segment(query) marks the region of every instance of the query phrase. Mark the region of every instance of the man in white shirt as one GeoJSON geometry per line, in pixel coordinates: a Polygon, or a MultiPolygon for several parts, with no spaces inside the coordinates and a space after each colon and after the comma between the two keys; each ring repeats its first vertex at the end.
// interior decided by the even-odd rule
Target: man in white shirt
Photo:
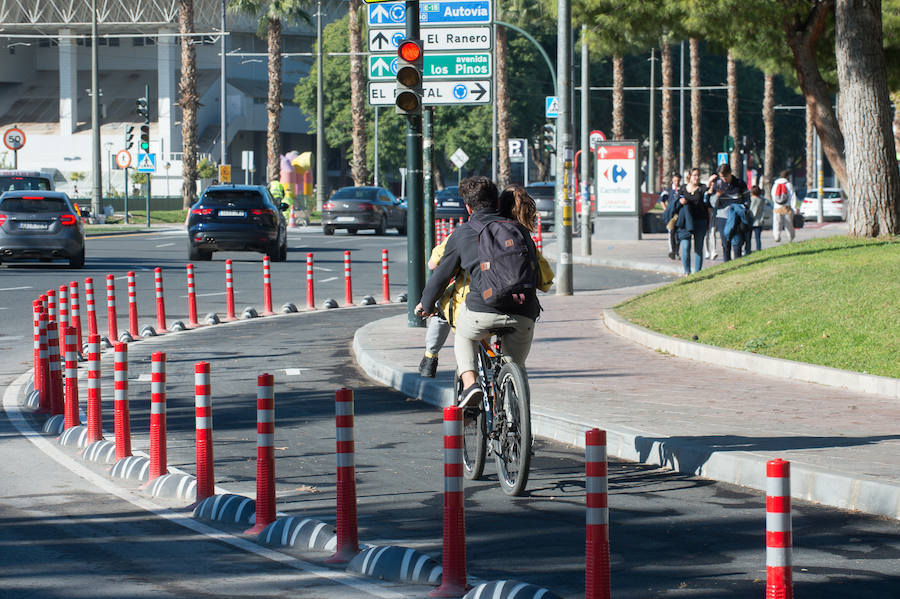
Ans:
{"type": "Polygon", "coordinates": [[[774,203],[773,216],[773,237],[776,242],[780,242],[782,228],[788,232],[790,243],[795,237],[793,218],[797,208],[797,197],[794,188],[788,178],[790,172],[785,169],[774,182],[772,187],[771,196],[774,203]]]}

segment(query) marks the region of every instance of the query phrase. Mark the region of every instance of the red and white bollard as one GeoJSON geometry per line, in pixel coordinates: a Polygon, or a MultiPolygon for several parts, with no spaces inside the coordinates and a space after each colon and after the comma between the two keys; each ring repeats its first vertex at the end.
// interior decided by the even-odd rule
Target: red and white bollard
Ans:
{"type": "Polygon", "coordinates": [[[215,494],[211,403],[210,376],[210,363],[202,361],[195,364],[195,396],[196,462],[196,499],[197,503],[215,494]]]}
{"type": "Polygon", "coordinates": [[[608,499],[608,471],[606,441],[606,432],[595,428],[586,432],[585,466],[586,470],[586,548],[585,599],[609,599],[611,591],[610,570],[608,499]]]}
{"type": "Polygon", "coordinates": [[[778,459],[766,462],[767,482],[766,513],[766,568],[767,574],[766,599],[793,599],[792,572],[792,536],[790,482],[790,462],[778,459]]]}
{"type": "Polygon", "coordinates": [[[77,348],[77,331],[74,327],[70,326],[65,329],[64,341],[65,345],[65,389],[64,412],[64,430],[80,425],[77,368],[78,353],[77,348]]]}
{"type": "Polygon", "coordinates": [[[59,308],[58,324],[61,338],[64,343],[64,331],[69,326],[68,309],[68,289],[66,285],[61,285],[58,290],[59,308]]]}
{"type": "Polygon", "coordinates": [[[139,333],[136,286],[135,275],[134,271],[128,271],[127,276],[128,302],[129,314],[129,332],[132,337],[135,338],[139,337],[139,333]]]}
{"type": "Polygon", "coordinates": [[[359,552],[358,539],[357,504],[355,479],[354,412],[353,391],[342,387],[335,395],[337,476],[336,501],[337,546],[335,554],[328,559],[328,563],[347,563],[359,552]]]}
{"type": "Polygon", "coordinates": [[[52,289],[46,291],[48,311],[48,322],[58,322],[57,317],[58,311],[57,313],[56,291],[52,289]]]}
{"type": "Polygon", "coordinates": [[[118,333],[115,290],[115,278],[111,273],[106,276],[107,315],[108,325],[108,337],[110,342],[114,342],[118,337],[118,333]]]}
{"type": "Polygon", "coordinates": [[[294,207],[295,206],[291,205],[289,215],[288,227],[291,228],[297,228],[296,216],[295,215],[294,207]]]}
{"type": "Polygon", "coordinates": [[[87,434],[86,441],[89,443],[102,440],[102,417],[100,380],[101,375],[100,360],[100,337],[97,333],[88,335],[88,378],[87,385],[88,389],[87,402],[87,434]]]}
{"type": "Polygon", "coordinates": [[[39,315],[38,325],[39,331],[39,362],[41,385],[39,392],[39,404],[38,413],[51,413],[51,387],[47,329],[48,323],[47,313],[42,309],[39,315]]]}
{"type": "Polygon", "coordinates": [[[197,311],[195,285],[194,272],[194,265],[189,263],[186,266],[188,301],[189,325],[193,327],[199,326],[197,318],[197,311]]]}
{"type": "Polygon", "coordinates": [[[98,328],[96,314],[96,309],[93,282],[92,277],[87,277],[84,282],[85,294],[85,301],[87,313],[88,331],[88,337],[95,334],[98,334],[98,328]]]}
{"type": "Polygon", "coordinates": [[[542,251],[542,223],[540,214],[538,212],[537,219],[537,229],[536,246],[538,251],[542,251]]]}
{"type": "Polygon", "coordinates": [[[344,262],[345,296],[345,305],[349,306],[353,306],[352,280],[351,269],[351,252],[348,250],[344,252],[344,262]]]}
{"type": "Polygon", "coordinates": [[[273,314],[272,305],[272,294],[270,272],[270,260],[268,256],[264,256],[263,261],[263,273],[264,295],[264,315],[269,315],[273,314]]]}
{"type": "Polygon", "coordinates": [[[313,253],[307,253],[306,260],[307,271],[306,272],[306,286],[307,308],[311,309],[315,309],[314,289],[313,268],[313,253]]]}
{"type": "Polygon", "coordinates": [[[166,417],[166,354],[162,352],[154,352],[151,357],[151,399],[150,422],[150,457],[149,482],[167,473],[166,417]]]}
{"type": "Polygon", "coordinates": [[[43,371],[41,367],[40,352],[40,316],[42,312],[41,304],[40,300],[34,300],[32,304],[33,310],[33,386],[34,390],[40,393],[43,385],[43,371]]]}
{"type": "Polygon", "coordinates": [[[444,504],[443,527],[442,581],[439,587],[427,594],[432,597],[460,597],[466,593],[466,558],[462,452],[463,411],[454,405],[443,409],[444,427],[444,504]]]}
{"type": "Polygon", "coordinates": [[[116,461],[132,455],[131,445],[130,414],[128,399],[128,345],[117,341],[114,348],[114,433],[115,437],[116,461]]]}
{"type": "Polygon", "coordinates": [[[48,302],[47,295],[45,294],[41,294],[38,298],[41,303],[42,310],[46,313],[48,313],[48,302]]]}
{"type": "Polygon", "coordinates": [[[83,345],[83,340],[81,320],[80,315],[79,290],[77,281],[71,281],[69,288],[69,308],[70,325],[76,329],[76,339],[78,351],[80,351],[83,345]]]}
{"type": "Polygon", "coordinates": [[[160,267],[154,268],[155,282],[156,305],[157,323],[157,332],[163,333],[167,332],[166,325],[166,318],[164,294],[162,272],[160,267]]]}
{"type": "Polygon", "coordinates": [[[389,263],[388,250],[383,248],[382,253],[382,281],[383,303],[391,303],[390,285],[389,276],[389,263]]]}
{"type": "Polygon", "coordinates": [[[258,376],[257,395],[257,482],[256,505],[256,518],[254,526],[244,532],[244,534],[253,535],[259,534],[265,527],[276,520],[275,497],[274,422],[274,378],[272,374],[265,373],[258,376]]]}
{"type": "Polygon", "coordinates": [[[234,290],[234,285],[232,261],[228,258],[225,262],[226,276],[226,320],[231,321],[236,319],[235,313],[234,290]]]}
{"type": "Polygon", "coordinates": [[[48,337],[49,383],[50,393],[51,415],[58,415],[64,413],[64,397],[60,357],[60,353],[58,327],[58,323],[51,321],[48,325],[48,337]]]}

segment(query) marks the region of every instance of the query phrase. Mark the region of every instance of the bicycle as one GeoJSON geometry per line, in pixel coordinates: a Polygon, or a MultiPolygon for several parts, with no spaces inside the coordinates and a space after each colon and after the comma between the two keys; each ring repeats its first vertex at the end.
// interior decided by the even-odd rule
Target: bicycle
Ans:
{"type": "MultiPolygon", "coordinates": [[[[463,423],[463,462],[465,479],[478,480],[483,474],[488,450],[494,455],[500,486],[505,493],[512,496],[520,496],[524,491],[528,480],[533,442],[530,415],[530,390],[524,369],[502,353],[502,329],[491,331],[490,341],[482,339],[478,347],[476,375],[484,394],[482,406],[474,408],[464,408],[463,423]]],[[[462,393],[461,381],[457,375],[457,397],[462,393]]]]}

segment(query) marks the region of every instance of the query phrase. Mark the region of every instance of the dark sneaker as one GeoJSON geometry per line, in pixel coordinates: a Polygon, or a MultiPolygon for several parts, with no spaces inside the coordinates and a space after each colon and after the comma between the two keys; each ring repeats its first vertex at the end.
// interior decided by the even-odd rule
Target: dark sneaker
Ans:
{"type": "Polygon", "coordinates": [[[418,370],[419,374],[423,377],[430,378],[435,378],[438,361],[438,357],[436,356],[432,357],[424,356],[420,362],[418,370]]]}
{"type": "Polygon", "coordinates": [[[458,407],[462,408],[469,407],[476,407],[483,401],[483,392],[480,386],[476,383],[464,389],[459,399],[458,407]]]}

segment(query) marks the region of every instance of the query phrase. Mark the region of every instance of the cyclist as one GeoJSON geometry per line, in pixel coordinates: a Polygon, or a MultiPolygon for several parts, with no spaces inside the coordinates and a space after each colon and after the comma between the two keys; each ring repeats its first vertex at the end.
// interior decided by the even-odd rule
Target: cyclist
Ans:
{"type": "MultiPolygon", "coordinates": [[[[481,261],[479,257],[479,230],[472,226],[508,219],[498,214],[498,189],[488,177],[476,176],[462,180],[458,189],[471,215],[469,221],[459,226],[448,240],[444,255],[425,287],[420,303],[415,310],[429,316],[435,312],[435,304],[458,269],[462,268],[469,275],[471,292],[466,297],[465,308],[460,310],[456,320],[456,338],[454,349],[463,389],[459,402],[460,407],[478,405],[484,396],[475,376],[476,359],[476,344],[493,330],[501,328],[507,331],[504,335],[504,348],[512,360],[523,367],[532,342],[535,321],[541,310],[534,288],[527,289],[516,297],[503,298],[496,306],[489,305],[482,297],[481,261]]],[[[526,228],[518,223],[528,243],[533,244],[526,228]]],[[[535,263],[535,273],[539,269],[535,263]]]]}

